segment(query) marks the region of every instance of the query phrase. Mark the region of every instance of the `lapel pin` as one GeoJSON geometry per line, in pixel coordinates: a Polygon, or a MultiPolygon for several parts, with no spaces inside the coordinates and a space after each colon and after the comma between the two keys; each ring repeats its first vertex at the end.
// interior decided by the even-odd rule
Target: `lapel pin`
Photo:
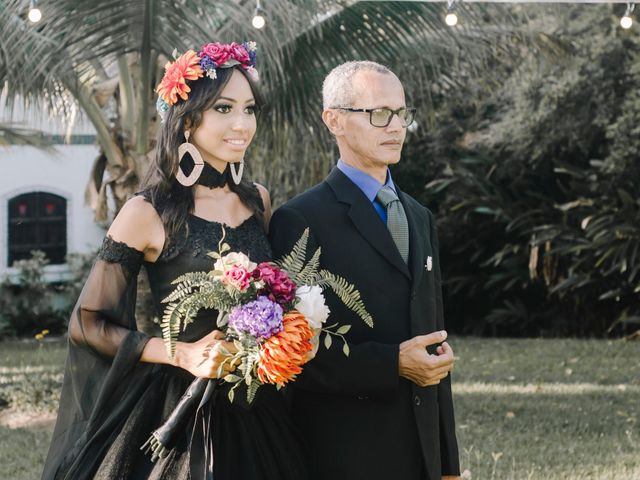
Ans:
{"type": "Polygon", "coordinates": [[[432,261],[432,257],[430,256],[427,257],[427,263],[426,261],[425,267],[427,271],[431,271],[432,269],[433,264],[432,261]]]}

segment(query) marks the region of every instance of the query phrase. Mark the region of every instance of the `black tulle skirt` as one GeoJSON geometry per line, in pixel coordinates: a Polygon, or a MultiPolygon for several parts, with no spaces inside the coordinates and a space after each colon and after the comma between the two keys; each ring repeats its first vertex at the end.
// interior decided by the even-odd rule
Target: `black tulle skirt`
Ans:
{"type": "Polygon", "coordinates": [[[94,478],[102,480],[129,479],[256,480],[306,480],[308,476],[303,456],[304,440],[292,422],[281,392],[270,386],[261,386],[254,401],[248,405],[243,392],[237,391],[233,403],[229,402],[227,395],[228,388],[222,387],[218,389],[208,408],[204,412],[211,427],[211,437],[204,442],[194,439],[194,419],[187,425],[176,440],[169,455],[152,463],[150,455],[140,449],[150,435],[171,412],[193,379],[189,374],[176,368],[163,366],[158,368],[148,386],[125,421],[120,432],[109,445],[94,478]],[[213,477],[193,478],[191,472],[192,457],[202,457],[202,449],[209,448],[207,444],[213,447],[213,477]]]}

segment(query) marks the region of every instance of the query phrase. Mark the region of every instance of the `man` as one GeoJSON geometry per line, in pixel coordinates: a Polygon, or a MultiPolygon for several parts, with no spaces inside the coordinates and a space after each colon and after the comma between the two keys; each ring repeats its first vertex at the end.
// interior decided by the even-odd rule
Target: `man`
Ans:
{"type": "Polygon", "coordinates": [[[321,480],[433,480],[460,478],[449,372],[453,365],[453,353],[444,331],[439,260],[435,221],[431,213],[394,185],[387,166],[398,163],[408,124],[413,121],[413,110],[406,107],[403,85],[389,69],[373,62],[347,62],[330,72],[323,84],[323,120],[336,139],[340,154],[338,164],[324,181],[288,202],[274,213],[270,228],[274,259],[288,253],[306,227],[310,230],[308,255],[321,246],[321,267],[347,279],[357,287],[375,323],[371,329],[332,294],[326,294],[331,313],[329,322],[352,325],[345,338],[351,348],[348,358],[337,340],[327,350],[323,345],[293,387],[292,400],[293,415],[308,443],[312,479],[321,480]]]}

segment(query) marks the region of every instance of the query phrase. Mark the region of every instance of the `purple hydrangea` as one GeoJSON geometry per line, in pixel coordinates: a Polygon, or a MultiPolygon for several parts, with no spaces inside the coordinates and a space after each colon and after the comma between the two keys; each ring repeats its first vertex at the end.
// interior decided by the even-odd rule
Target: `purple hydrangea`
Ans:
{"type": "Polygon", "coordinates": [[[235,307],[229,314],[229,326],[240,333],[246,333],[255,337],[259,340],[264,340],[283,330],[283,311],[281,306],[264,296],[259,296],[256,300],[240,306],[235,307]]]}
{"type": "Polygon", "coordinates": [[[206,72],[210,70],[214,70],[217,68],[217,64],[212,60],[208,57],[202,54],[202,52],[198,52],[200,53],[200,65],[202,69],[206,72]]]}
{"type": "Polygon", "coordinates": [[[257,54],[256,50],[251,50],[248,42],[243,42],[243,46],[246,50],[248,53],[250,60],[250,62],[251,66],[255,67],[257,54]]]}

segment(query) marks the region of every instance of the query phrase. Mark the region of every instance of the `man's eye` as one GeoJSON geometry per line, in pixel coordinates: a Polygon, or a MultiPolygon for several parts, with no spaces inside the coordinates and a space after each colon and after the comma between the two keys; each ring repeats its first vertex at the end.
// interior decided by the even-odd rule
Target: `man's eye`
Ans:
{"type": "Polygon", "coordinates": [[[221,104],[214,107],[214,109],[220,113],[221,113],[225,114],[230,112],[232,108],[230,105],[221,104]]]}

